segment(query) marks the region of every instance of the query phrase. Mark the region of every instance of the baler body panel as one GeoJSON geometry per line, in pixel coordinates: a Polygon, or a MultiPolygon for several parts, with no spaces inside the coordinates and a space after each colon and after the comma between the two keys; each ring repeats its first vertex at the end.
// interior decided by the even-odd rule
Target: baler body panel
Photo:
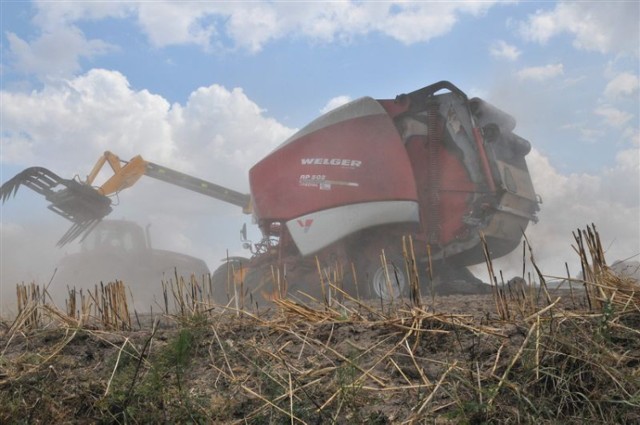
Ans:
{"type": "Polygon", "coordinates": [[[407,152],[393,122],[378,102],[371,98],[362,98],[326,114],[298,132],[250,170],[250,183],[254,212],[257,220],[287,222],[315,212],[347,205],[386,201],[418,201],[416,186],[407,152]]]}
{"type": "Polygon", "coordinates": [[[414,201],[392,200],[343,205],[311,213],[291,220],[286,223],[287,228],[303,257],[312,254],[356,232],[378,226],[405,223],[417,223],[419,219],[419,204],[414,201]]]}
{"type": "Polygon", "coordinates": [[[302,255],[314,252],[355,232],[371,226],[405,222],[419,223],[418,194],[408,154],[393,121],[382,106],[374,99],[366,97],[349,103],[322,116],[295,134],[250,170],[250,183],[254,212],[258,222],[284,222],[302,255]]]}

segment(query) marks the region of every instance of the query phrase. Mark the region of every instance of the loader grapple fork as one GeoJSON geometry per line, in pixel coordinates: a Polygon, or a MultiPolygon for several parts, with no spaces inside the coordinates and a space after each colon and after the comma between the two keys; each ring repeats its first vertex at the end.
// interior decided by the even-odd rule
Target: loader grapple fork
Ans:
{"type": "Polygon", "coordinates": [[[59,241],[57,245],[63,245],[88,232],[104,217],[112,211],[110,199],[98,192],[90,186],[71,179],[64,179],[47,169],[40,167],[31,167],[18,174],[0,187],[0,197],[3,203],[10,197],[15,196],[21,184],[44,196],[50,203],[48,209],[74,223],[71,227],[59,241]]]}

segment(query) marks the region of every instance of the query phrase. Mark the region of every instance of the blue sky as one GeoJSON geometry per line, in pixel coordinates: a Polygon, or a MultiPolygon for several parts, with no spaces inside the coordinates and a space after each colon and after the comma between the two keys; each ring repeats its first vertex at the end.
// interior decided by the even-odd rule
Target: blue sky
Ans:
{"type": "MultiPolygon", "coordinates": [[[[248,168],[291,134],[331,107],[358,97],[392,98],[440,80],[448,79],[472,96],[479,96],[517,117],[519,134],[531,141],[534,149],[528,158],[536,189],[544,201],[539,223],[527,231],[551,275],[564,269],[564,261],[573,262],[571,231],[592,222],[599,226],[613,260],[640,254],[640,160],[639,97],[640,11],[638,2],[491,2],[194,2],[4,1],[0,2],[2,123],[0,161],[2,182],[27,166],[41,165],[63,175],[86,175],[99,155],[108,148],[126,159],[139,153],[149,160],[246,192],[248,168]]],[[[207,259],[212,269],[227,250],[238,253],[237,228],[251,220],[230,207],[159,184],[144,182],[122,194],[115,215],[154,224],[157,243],[207,259]]],[[[2,285],[16,279],[44,279],[48,269],[36,272],[20,254],[31,252],[34,244],[52,247],[67,225],[44,208],[47,203],[23,191],[2,208],[2,285]]],[[[62,253],[52,249],[42,254],[43,264],[62,253]]]]}

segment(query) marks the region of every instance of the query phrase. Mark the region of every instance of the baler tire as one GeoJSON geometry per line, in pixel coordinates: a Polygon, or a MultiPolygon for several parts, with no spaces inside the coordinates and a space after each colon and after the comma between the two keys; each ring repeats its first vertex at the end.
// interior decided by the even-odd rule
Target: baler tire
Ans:
{"type": "Polygon", "coordinates": [[[365,296],[371,299],[380,299],[387,301],[398,299],[407,295],[409,288],[409,277],[407,276],[404,258],[400,255],[392,254],[386,255],[386,270],[379,260],[375,261],[371,259],[361,262],[358,268],[358,282],[365,282],[365,296]],[[390,280],[387,283],[387,272],[390,280]],[[389,293],[389,285],[391,288],[391,293],[389,293]]]}

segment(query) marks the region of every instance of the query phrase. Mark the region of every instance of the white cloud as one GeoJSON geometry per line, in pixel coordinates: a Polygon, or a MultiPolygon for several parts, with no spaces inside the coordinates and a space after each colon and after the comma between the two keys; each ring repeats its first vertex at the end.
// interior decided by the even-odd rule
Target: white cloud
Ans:
{"type": "Polygon", "coordinates": [[[517,75],[519,79],[524,80],[544,81],[564,74],[564,69],[563,64],[550,64],[545,66],[533,67],[525,68],[518,71],[517,75]]]}
{"type": "Polygon", "coordinates": [[[603,174],[607,182],[607,188],[614,188],[613,192],[617,198],[616,200],[621,203],[630,206],[640,207],[640,144],[636,144],[634,147],[619,151],[616,156],[616,165],[605,170],[603,174]]]}
{"type": "Polygon", "coordinates": [[[448,33],[456,23],[458,19],[456,7],[451,7],[445,3],[430,3],[426,5],[417,3],[408,3],[403,6],[399,6],[398,12],[385,16],[383,20],[379,21],[379,25],[377,29],[390,36],[406,44],[429,40],[438,36],[448,33]]]}
{"type": "Polygon", "coordinates": [[[489,51],[492,56],[509,60],[514,62],[520,56],[522,52],[515,46],[509,44],[503,40],[498,40],[491,44],[489,51]]]}
{"type": "Polygon", "coordinates": [[[573,44],[577,49],[596,51],[603,53],[623,53],[638,56],[638,41],[640,37],[640,27],[637,20],[640,15],[640,4],[636,2],[605,2],[558,2],[552,11],[539,10],[520,26],[520,30],[525,39],[544,44],[554,37],[564,33],[570,33],[574,38],[573,44]]]}
{"type": "MultiPolygon", "coordinates": [[[[356,2],[348,1],[306,6],[303,8],[304,20],[296,20],[292,31],[294,35],[298,33],[324,41],[349,40],[356,36],[377,32],[388,36],[406,44],[425,42],[450,32],[463,14],[479,17],[497,3],[493,1],[481,2],[405,2],[400,1],[384,3],[370,2],[356,2]]],[[[286,17],[290,10],[287,6],[280,8],[280,13],[286,17]]]]}
{"type": "Polygon", "coordinates": [[[196,2],[179,3],[175,2],[157,2],[147,3],[143,2],[139,4],[136,11],[138,23],[153,46],[160,47],[179,44],[195,44],[207,48],[210,44],[211,38],[217,34],[215,23],[206,19],[217,8],[216,3],[196,2]]]}
{"type": "Polygon", "coordinates": [[[13,65],[17,70],[30,74],[35,74],[42,78],[52,78],[68,77],[80,70],[80,58],[90,58],[113,51],[115,47],[97,39],[87,40],[82,32],[76,27],[71,26],[54,29],[53,31],[44,33],[36,39],[29,42],[22,39],[13,33],[7,33],[8,45],[8,55],[13,61],[13,65]]]}
{"type": "Polygon", "coordinates": [[[424,42],[447,33],[452,30],[461,15],[481,16],[496,2],[460,3],[410,3],[400,2],[382,3],[338,2],[320,3],[242,2],[170,2],[166,1],[148,2],[77,2],[65,3],[41,1],[36,3],[36,12],[33,21],[42,34],[35,39],[25,40],[12,33],[8,33],[10,64],[18,71],[35,75],[42,79],[67,78],[80,71],[80,60],[107,53],[116,47],[98,39],[88,39],[76,24],[105,19],[134,19],[153,47],[192,44],[197,45],[206,50],[242,49],[254,53],[260,51],[270,42],[284,37],[303,38],[319,43],[348,42],[358,37],[372,33],[380,33],[406,44],[424,42]]]}
{"type": "Polygon", "coordinates": [[[259,51],[269,42],[285,36],[306,38],[310,40],[327,43],[337,41],[348,42],[356,37],[372,33],[380,33],[407,44],[427,41],[450,32],[462,15],[469,15],[475,17],[482,17],[498,1],[472,2],[408,2],[398,1],[385,3],[348,1],[319,3],[313,2],[296,3],[284,2],[177,2],[158,1],[150,3],[144,2],[105,2],[55,3],[43,1],[37,3],[37,13],[33,22],[45,31],[59,30],[81,21],[109,18],[134,18],[153,46],[161,47],[179,44],[194,44],[206,48],[241,48],[253,52],[259,51]]]}
{"type": "MultiPolygon", "coordinates": [[[[206,166],[211,167],[211,160],[215,160],[216,167],[229,172],[216,172],[215,176],[224,182],[238,184],[237,175],[246,176],[250,167],[290,135],[292,130],[263,115],[264,111],[248,98],[241,89],[237,88],[230,91],[218,84],[207,87],[201,87],[191,94],[185,106],[174,105],[169,118],[174,141],[179,148],[179,156],[184,157],[195,165],[194,169],[206,166]]],[[[249,190],[246,182],[240,185],[245,190],[249,190]]]]}
{"type": "Polygon", "coordinates": [[[117,72],[95,69],[86,74],[65,82],[47,85],[42,90],[25,93],[3,92],[3,148],[1,162],[23,165],[33,165],[33,161],[44,161],[52,167],[60,169],[60,173],[79,173],[91,161],[106,150],[112,150],[126,157],[138,152],[162,158],[171,157],[172,143],[166,121],[169,105],[163,98],[145,91],[133,91],[125,77],[117,72]]]}
{"type": "Polygon", "coordinates": [[[62,84],[47,85],[43,90],[26,93],[3,92],[3,148],[1,162],[7,164],[32,165],[39,162],[44,166],[58,170],[60,174],[79,173],[105,150],[110,150],[126,159],[140,153],[149,160],[174,164],[231,181],[224,173],[215,170],[234,170],[242,174],[256,161],[291,134],[292,130],[265,116],[263,111],[239,89],[229,90],[221,86],[202,87],[193,92],[185,105],[171,105],[162,97],[143,90],[133,90],[124,76],[118,72],[96,69],[62,84]]]}
{"type": "Polygon", "coordinates": [[[342,96],[338,96],[331,99],[330,99],[324,107],[320,109],[320,113],[324,114],[330,111],[351,101],[352,100],[349,96],[343,95],[342,96]]]}
{"type": "Polygon", "coordinates": [[[578,129],[580,133],[583,140],[589,142],[596,142],[601,140],[605,136],[605,132],[603,130],[590,128],[586,127],[582,127],[578,129]]]}
{"type": "Polygon", "coordinates": [[[256,4],[249,7],[241,8],[231,14],[226,25],[226,31],[230,37],[234,40],[237,46],[244,48],[252,52],[256,52],[262,49],[265,44],[272,40],[280,37],[287,33],[287,27],[293,24],[280,14],[278,10],[266,4],[256,4]]]}
{"type": "Polygon", "coordinates": [[[614,98],[630,96],[634,95],[638,90],[640,86],[640,81],[637,75],[627,72],[619,74],[610,81],[605,88],[604,95],[609,98],[614,98]]]}
{"type": "Polygon", "coordinates": [[[39,30],[39,36],[33,39],[26,40],[11,32],[7,32],[8,48],[8,58],[12,67],[21,72],[35,75],[42,79],[63,78],[71,77],[81,69],[80,64],[81,59],[90,59],[116,50],[118,48],[100,39],[88,39],[79,27],[74,24],[83,21],[98,20],[108,18],[122,19],[131,15],[135,10],[134,3],[118,2],[61,2],[35,1],[36,12],[32,20],[39,30]]]}
{"type": "Polygon", "coordinates": [[[624,126],[627,122],[634,117],[629,113],[618,109],[612,106],[608,105],[602,105],[594,110],[594,113],[604,118],[605,123],[610,126],[619,128],[624,126]]]}
{"type": "Polygon", "coordinates": [[[112,18],[121,19],[131,15],[135,12],[136,7],[136,2],[129,2],[125,1],[117,2],[53,2],[45,0],[35,0],[36,12],[33,20],[36,25],[45,31],[50,31],[68,26],[82,20],[90,20],[94,21],[107,18],[112,18]]]}
{"type": "Polygon", "coordinates": [[[637,127],[628,127],[624,130],[623,135],[625,138],[629,140],[629,142],[630,146],[639,147],[640,147],[640,127],[636,126],[637,127]]]}

